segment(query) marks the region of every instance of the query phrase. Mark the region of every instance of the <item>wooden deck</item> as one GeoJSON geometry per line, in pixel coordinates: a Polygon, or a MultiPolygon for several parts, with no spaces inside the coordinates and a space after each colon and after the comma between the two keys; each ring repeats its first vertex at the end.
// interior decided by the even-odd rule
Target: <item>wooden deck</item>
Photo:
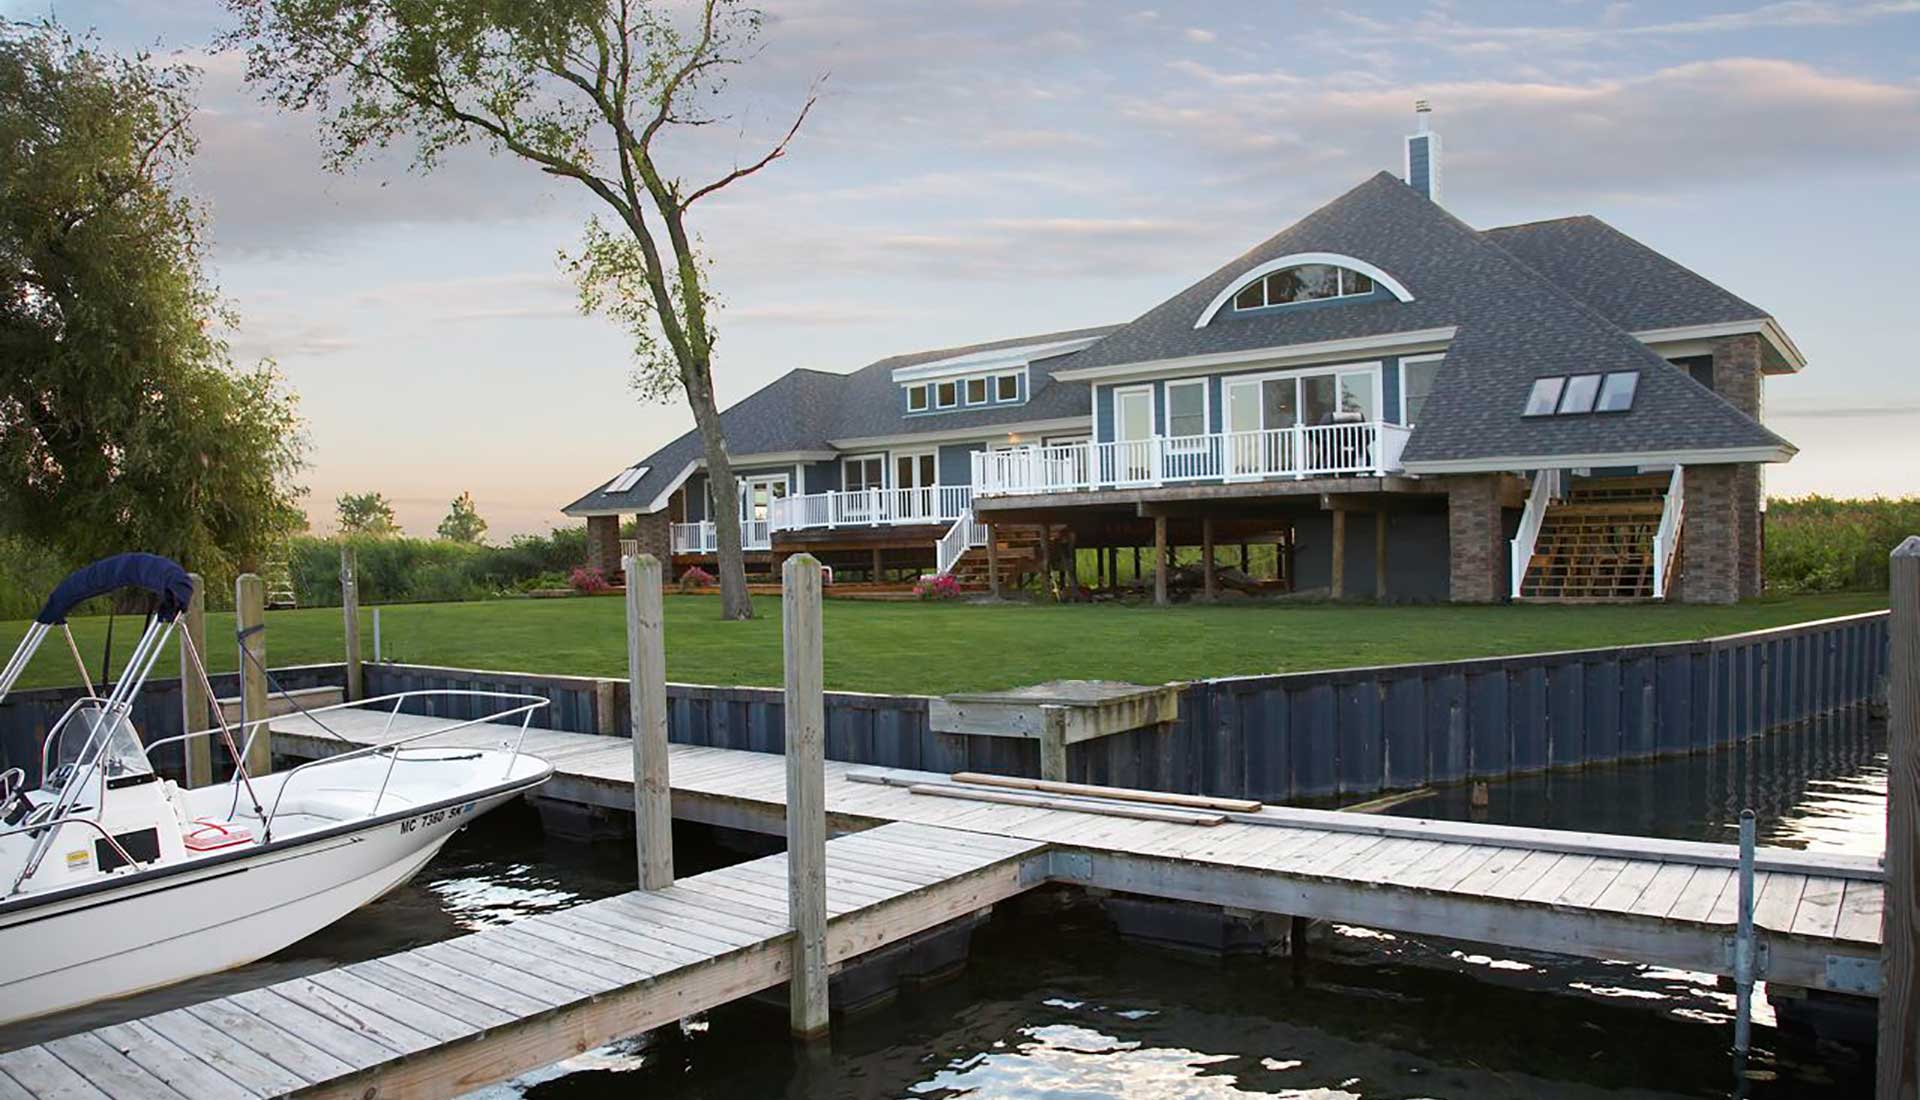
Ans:
{"type": "MultiPolygon", "coordinates": [[[[834,964],[937,926],[1049,881],[1492,944],[1727,974],[1736,894],[1735,849],[1722,845],[1277,808],[1209,815],[1210,824],[1129,819],[1076,809],[980,802],[915,793],[908,787],[952,783],[947,776],[827,762],[828,859],[828,954],[834,964]]],[[[363,963],[0,1054],[0,1097],[196,1099],[277,1095],[396,1098],[453,1095],[782,983],[792,956],[782,854],[363,963]]],[[[1874,994],[1884,888],[1878,859],[1763,849],[1757,862],[1756,909],[1770,983],[1874,994]]],[[[670,748],[674,811],[680,818],[774,833],[784,831],[785,760],[778,755],[677,745],[670,748]]],[[[557,766],[543,796],[625,811],[632,809],[632,743],[603,736],[533,729],[523,747],[557,766]]],[[[303,716],[275,720],[275,750],[307,757],[411,735],[445,720],[333,713],[325,731],[303,716]]],[[[481,724],[416,743],[476,747],[512,744],[517,728],[481,724]]]]}
{"type": "MultiPolygon", "coordinates": [[[[1056,881],[1536,950],[1729,974],[1728,943],[1735,917],[1737,850],[1727,845],[1270,807],[1211,828],[912,794],[902,783],[944,783],[945,777],[826,761],[829,829],[842,834],[900,821],[1050,844],[1050,876],[1056,881]]],[[[1878,959],[1884,876],[1876,858],[1762,848],[1756,863],[1756,923],[1767,941],[1767,980],[1809,988],[1859,991],[1855,967],[1878,959]]],[[[675,744],[669,751],[676,818],[776,834],[784,829],[784,766],[779,755],[675,744]]],[[[624,811],[632,810],[630,741],[537,729],[528,734],[525,749],[556,764],[543,796],[624,811]]],[[[338,750],[342,742],[293,717],[275,722],[276,751],[315,756],[338,750]]],[[[371,715],[328,724],[356,744],[375,741],[383,720],[371,715]]],[[[517,730],[471,727],[444,736],[448,743],[498,746],[517,730]]],[[[416,719],[400,718],[391,736],[403,736],[416,719]]]]}
{"type": "MultiPolygon", "coordinates": [[[[276,1096],[405,1098],[453,1096],[783,983],[791,961],[783,853],[695,876],[658,891],[628,893],[397,954],[0,1054],[0,1098],[223,1100],[276,1096]]],[[[833,840],[827,847],[828,959],[834,964],[921,932],[1028,889],[1045,877],[1041,842],[935,829],[903,823],[833,840]]]]}

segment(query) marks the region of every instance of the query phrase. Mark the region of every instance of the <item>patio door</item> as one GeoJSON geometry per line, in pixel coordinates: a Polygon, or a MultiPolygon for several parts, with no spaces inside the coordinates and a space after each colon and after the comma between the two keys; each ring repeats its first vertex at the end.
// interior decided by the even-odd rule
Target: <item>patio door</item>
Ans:
{"type": "Polygon", "coordinates": [[[1115,437],[1117,443],[1113,479],[1124,482],[1140,482],[1152,480],[1152,446],[1154,410],[1153,389],[1143,386],[1115,390],[1115,437]]]}
{"type": "Polygon", "coordinates": [[[884,455],[875,454],[846,458],[842,465],[842,504],[836,522],[870,523],[877,522],[881,497],[885,488],[886,462],[884,455]]]}
{"type": "Polygon", "coordinates": [[[898,454],[894,455],[894,497],[896,518],[935,520],[940,516],[937,495],[937,458],[934,452],[898,454]]]}

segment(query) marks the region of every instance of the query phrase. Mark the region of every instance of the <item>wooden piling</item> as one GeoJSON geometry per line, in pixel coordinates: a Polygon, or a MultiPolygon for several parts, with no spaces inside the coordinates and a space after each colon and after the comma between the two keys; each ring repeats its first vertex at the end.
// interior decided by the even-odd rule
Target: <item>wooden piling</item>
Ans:
{"type": "Polygon", "coordinates": [[[1041,708],[1042,728],[1039,740],[1041,778],[1046,781],[1067,782],[1067,734],[1068,707],[1044,704],[1041,708]]]}
{"type": "Polygon", "coordinates": [[[1877,1096],[1891,1098],[1920,1097],[1920,879],[1914,863],[1920,856],[1920,536],[1910,536],[1892,552],[1890,563],[1890,617],[1887,829],[1885,858],[1886,890],[1882,929],[1883,991],[1879,1004],[1878,1033],[1877,1096]]]}
{"type": "Polygon", "coordinates": [[[1159,606],[1165,606],[1169,603],[1168,592],[1168,542],[1167,517],[1163,514],[1154,516],[1154,536],[1155,540],[1154,553],[1155,574],[1154,585],[1154,603],[1159,606]]]}
{"type": "Polygon", "coordinates": [[[626,584],[627,646],[634,782],[634,804],[639,885],[642,890],[656,890],[671,885],[674,880],[663,611],[662,565],[650,554],[625,557],[622,563],[626,584]]]}
{"type": "Polygon", "coordinates": [[[795,932],[790,981],[790,1030],[797,1036],[809,1038],[825,1035],[829,1026],[828,976],[826,948],[825,799],[824,756],[825,723],[820,563],[811,555],[802,553],[787,560],[783,568],[783,613],[787,855],[790,918],[795,932]]]}
{"type": "Polygon", "coordinates": [[[1216,599],[1216,574],[1214,528],[1212,515],[1202,516],[1203,568],[1203,591],[1205,601],[1211,603],[1216,599]]]}
{"type": "Polygon", "coordinates": [[[1042,598],[1052,598],[1055,594],[1051,557],[1051,546],[1052,532],[1050,524],[1040,524],[1039,566],[1042,583],[1042,598]]]}
{"type": "Polygon", "coordinates": [[[1346,512],[1342,510],[1334,510],[1331,516],[1332,530],[1330,556],[1330,597],[1336,600],[1343,599],[1345,595],[1345,578],[1346,512]]]}
{"type": "MultiPolygon", "coordinates": [[[[205,581],[199,573],[189,573],[192,595],[182,617],[180,651],[180,676],[182,703],[182,732],[187,733],[209,728],[213,723],[211,710],[212,704],[189,649],[204,662],[206,658],[205,599],[205,581]]],[[[184,741],[185,779],[187,788],[203,787],[213,782],[212,739],[203,737],[184,741]]]]}
{"type": "Polygon", "coordinates": [[[1388,513],[1383,510],[1375,513],[1374,580],[1374,597],[1377,602],[1387,602],[1387,554],[1388,532],[1388,513]]]}
{"type": "Polygon", "coordinates": [[[240,674],[242,726],[246,769],[250,775],[265,775],[271,771],[271,738],[264,721],[268,715],[268,690],[265,672],[266,653],[265,632],[265,584],[260,576],[248,572],[235,579],[235,617],[239,651],[237,655],[240,674]]]}
{"type": "Polygon", "coordinates": [[[998,530],[995,524],[988,522],[986,543],[989,585],[990,595],[996,599],[1001,598],[1003,594],[998,552],[998,530]]]}
{"type": "Polygon", "coordinates": [[[359,636],[357,577],[357,562],[354,548],[349,544],[342,544],[340,552],[340,566],[346,670],[346,699],[350,701],[362,699],[365,695],[359,636]]]}

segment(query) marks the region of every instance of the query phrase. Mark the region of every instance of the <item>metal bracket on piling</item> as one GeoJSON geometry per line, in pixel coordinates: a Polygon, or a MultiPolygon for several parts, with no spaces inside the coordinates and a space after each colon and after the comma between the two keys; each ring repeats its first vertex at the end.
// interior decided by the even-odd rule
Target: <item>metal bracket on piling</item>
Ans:
{"type": "Polygon", "coordinates": [[[1750,1046],[1752,991],[1756,975],[1765,971],[1765,946],[1756,942],[1753,922],[1754,896],[1754,867],[1756,836],[1755,816],[1751,808],[1741,812],[1739,828],[1739,858],[1736,933],[1730,946],[1729,965],[1736,987],[1736,1009],[1734,1047],[1736,1077],[1742,1074],[1750,1046]]]}
{"type": "Polygon", "coordinates": [[[1884,981],[1880,959],[1870,957],[1829,955],[1826,959],[1824,988],[1830,991],[1870,996],[1878,996],[1882,992],[1884,981]]]}
{"type": "Polygon", "coordinates": [[[1092,878],[1092,858],[1088,853],[1055,851],[1050,854],[1050,877],[1056,880],[1085,884],[1092,878]]]}

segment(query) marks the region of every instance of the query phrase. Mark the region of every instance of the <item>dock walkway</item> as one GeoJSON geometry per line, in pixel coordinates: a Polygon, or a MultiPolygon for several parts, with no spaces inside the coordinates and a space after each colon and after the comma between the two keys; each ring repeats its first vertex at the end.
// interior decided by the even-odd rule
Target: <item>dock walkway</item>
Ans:
{"type": "MultiPolygon", "coordinates": [[[[826,762],[828,829],[828,958],[839,963],[1051,881],[1541,951],[1729,974],[1737,889],[1735,849],[1723,845],[1282,808],[1212,816],[1213,824],[1129,819],[1089,810],[930,797],[909,788],[952,782],[947,776],[826,762]]],[[[398,954],[0,1055],[0,1097],[120,1099],[281,1095],[396,1098],[453,1095],[782,983],[791,957],[782,854],[398,954]]],[[[1762,848],[1756,864],[1756,913],[1768,982],[1877,996],[1883,876],[1878,859],[1762,848]]],[[[775,834],[784,831],[785,763],[779,755],[673,744],[669,755],[676,817],[775,834]]],[[[557,767],[540,796],[622,811],[633,809],[631,741],[534,728],[522,747],[557,767]]],[[[314,758],[443,726],[443,719],[334,712],[323,730],[298,715],[274,720],[275,751],[314,758]]],[[[412,743],[467,747],[511,745],[518,727],[475,725],[412,743]]]]}
{"type": "MultiPolygon", "coordinates": [[[[408,951],[0,1054],[0,1100],[239,1100],[273,1096],[356,1097],[451,1096],[784,983],[791,960],[784,853],[682,879],[664,890],[623,894],[408,951]]],[[[1043,881],[1042,843],[901,823],[831,840],[827,847],[828,959],[834,964],[972,913],[1043,881]]]]}

